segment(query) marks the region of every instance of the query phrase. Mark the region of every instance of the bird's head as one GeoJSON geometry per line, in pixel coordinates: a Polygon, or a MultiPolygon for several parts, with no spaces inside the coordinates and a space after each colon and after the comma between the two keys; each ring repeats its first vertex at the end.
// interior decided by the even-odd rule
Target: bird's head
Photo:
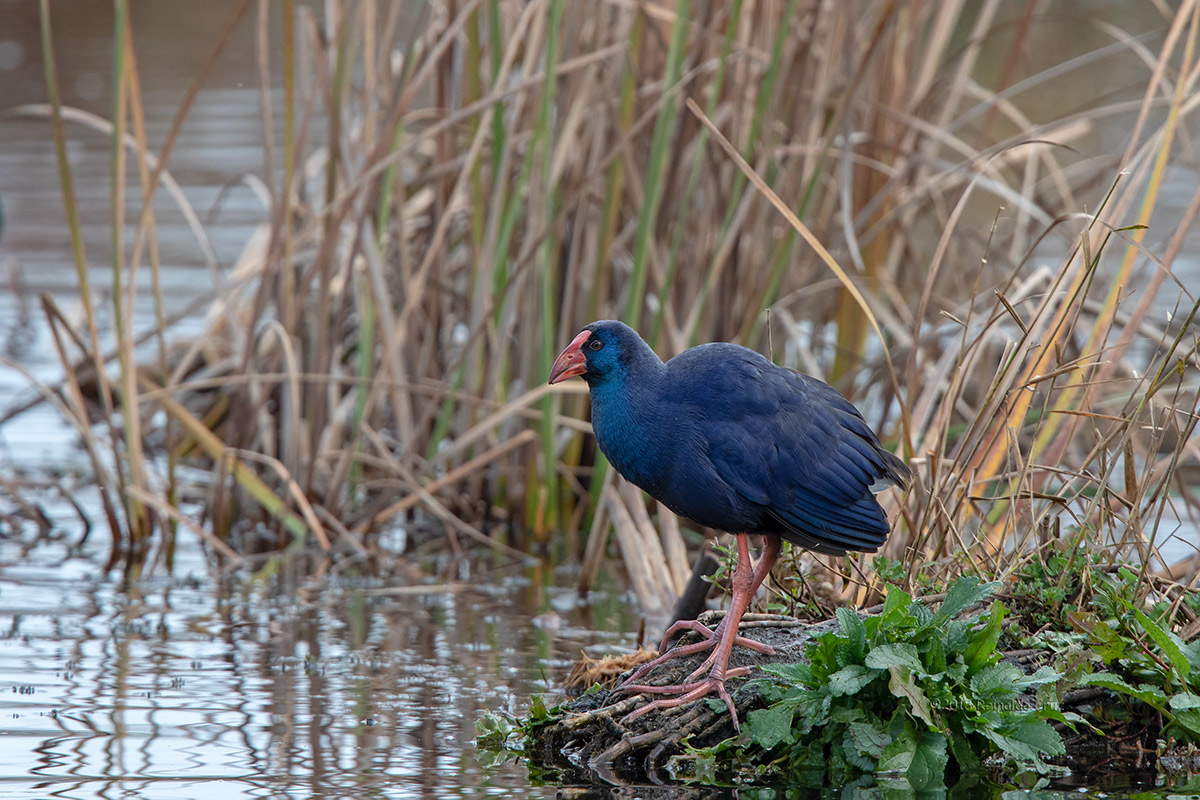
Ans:
{"type": "Polygon", "coordinates": [[[587,325],[560,354],[552,366],[548,380],[551,385],[580,375],[591,385],[615,374],[620,374],[629,363],[649,348],[634,330],[620,322],[612,320],[603,320],[587,325]]]}

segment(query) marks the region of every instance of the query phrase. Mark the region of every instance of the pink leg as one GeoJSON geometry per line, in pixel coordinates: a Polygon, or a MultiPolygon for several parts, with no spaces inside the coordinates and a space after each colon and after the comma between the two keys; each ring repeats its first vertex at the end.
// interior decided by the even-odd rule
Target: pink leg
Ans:
{"type": "MultiPolygon", "coordinates": [[[[622,689],[630,687],[656,667],[670,660],[714,649],[721,639],[729,616],[728,612],[714,631],[696,620],[678,621],[670,627],[664,638],[664,642],[660,649],[665,648],[670,637],[679,630],[692,630],[704,637],[702,641],[686,645],[673,647],[654,659],[641,665],[622,685],[622,689]]],[[[768,655],[773,654],[774,650],[770,646],[738,635],[734,644],[768,655]]]]}
{"type": "Polygon", "coordinates": [[[779,536],[767,535],[764,539],[764,547],[758,563],[755,567],[750,592],[751,597],[753,597],[773,567],[781,551],[782,540],[779,536]]]}
{"type": "MultiPolygon", "coordinates": [[[[745,533],[737,535],[738,558],[733,579],[733,591],[729,611],[708,640],[672,650],[664,656],[674,657],[712,649],[712,654],[681,684],[662,686],[643,685],[632,683],[648,669],[668,659],[662,655],[639,670],[621,686],[621,691],[681,695],[654,701],[626,716],[623,721],[627,722],[652,710],[679,707],[715,692],[727,704],[736,730],[740,729],[735,707],[725,687],[726,678],[743,676],[749,672],[749,668],[727,669],[733,645],[751,641],[737,635],[738,625],[758,588],[762,584],[778,556],[781,546],[779,537],[767,535],[762,556],[752,572],[749,567],[748,537],[745,533]],[[696,680],[705,670],[709,670],[708,678],[696,680]]],[[[754,642],[752,649],[769,654],[775,652],[769,646],[754,642]]]]}
{"type": "MultiPolygon", "coordinates": [[[[714,631],[696,620],[680,620],[671,625],[665,633],[660,646],[661,655],[642,665],[623,682],[621,689],[632,688],[650,671],[667,661],[714,649],[720,641],[732,615],[732,607],[714,631]],[[705,640],[693,644],[667,649],[669,641],[674,634],[683,630],[691,630],[701,635],[705,640]]],[[[754,595],[773,565],[780,549],[780,540],[769,536],[765,540],[764,551],[753,573],[750,597],[754,595]]],[[[769,646],[738,635],[733,643],[767,655],[773,654],[774,650],[769,646]]],[[[744,563],[739,552],[738,568],[744,563]]],[[[736,631],[739,615],[732,623],[736,631]]]]}

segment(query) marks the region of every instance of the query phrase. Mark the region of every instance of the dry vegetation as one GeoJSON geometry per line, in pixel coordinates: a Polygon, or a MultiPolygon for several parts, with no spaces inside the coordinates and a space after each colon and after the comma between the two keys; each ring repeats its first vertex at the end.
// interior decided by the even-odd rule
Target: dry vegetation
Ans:
{"type": "MultiPolygon", "coordinates": [[[[640,329],[664,358],[702,340],[737,340],[841,387],[918,473],[915,489],[890,500],[898,520],[887,554],[929,574],[1002,573],[1046,547],[1080,547],[1166,572],[1154,548],[1181,526],[1196,531],[1196,264],[1188,287],[1173,271],[1187,248],[1200,196],[1178,198],[1185,209],[1164,214],[1166,183],[1195,185],[1188,124],[1197,99],[1199,7],[1140,2],[1126,19],[1119,4],[900,2],[473,2],[428,4],[327,0],[320,11],[244,0],[228,24],[259,26],[262,86],[284,86],[281,131],[264,92],[265,182],[272,217],[219,288],[202,337],[184,342],[164,319],[147,332],[132,317],[136,272],[158,268],[151,207],[137,217],[137,240],[114,254],[116,341],[100,336],[92,316],[76,331],[48,304],[68,379],[45,392],[85,435],[106,505],[115,559],[135,575],[183,522],[226,559],[303,544],[335,558],[372,549],[380,527],[433,519],[450,538],[527,552],[554,539],[595,569],[614,518],[629,554],[645,546],[653,508],[613,485],[587,435],[584,385],[544,386],[553,355],[590,319],[616,316],[640,329]],[[180,504],[179,464],[198,461],[210,470],[201,513],[180,504]],[[158,340],[158,359],[138,365],[132,353],[139,336],[158,340]],[[266,57],[270,37],[284,39],[282,64],[266,57]]],[[[135,165],[144,197],[163,190],[173,141],[146,142],[132,37],[116,47],[120,78],[115,175],[135,165]]],[[[60,101],[48,97],[69,210],[72,195],[60,101]]],[[[679,534],[661,514],[668,581],[682,581],[679,534]]],[[[115,187],[113,225],[124,225],[123,186],[115,187]]],[[[1191,581],[1200,561],[1175,566],[1174,577],[1191,581]]],[[[193,91],[180,108],[175,130],[186,125],[193,91]]]]}

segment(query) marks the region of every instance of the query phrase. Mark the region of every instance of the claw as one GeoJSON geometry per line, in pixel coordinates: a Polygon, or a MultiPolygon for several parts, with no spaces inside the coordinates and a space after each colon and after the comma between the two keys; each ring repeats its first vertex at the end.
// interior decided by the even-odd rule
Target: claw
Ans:
{"type": "MultiPolygon", "coordinates": [[[[724,678],[717,678],[711,676],[702,680],[684,684],[668,686],[648,686],[638,687],[639,691],[658,693],[682,693],[678,697],[658,699],[645,705],[622,718],[621,723],[625,724],[651,711],[679,707],[700,699],[714,692],[724,701],[729,710],[735,731],[740,732],[740,725],[735,706],[725,686],[724,678]]],[[[739,668],[728,672],[725,677],[732,677],[734,672],[748,672],[750,668],[739,668]]]]}
{"type": "Polygon", "coordinates": [[[714,631],[697,620],[677,620],[665,631],[659,651],[666,652],[671,639],[675,634],[685,630],[689,630],[701,635],[705,640],[710,640],[716,635],[714,631]]]}
{"type": "MultiPolygon", "coordinates": [[[[724,618],[714,631],[696,620],[677,621],[666,632],[661,649],[665,649],[667,641],[679,630],[692,630],[705,638],[701,641],[687,645],[678,646],[666,651],[661,655],[637,668],[618,688],[623,691],[631,691],[630,687],[656,667],[675,658],[684,657],[716,648],[722,639],[726,622],[724,618]]],[[[747,648],[766,655],[773,655],[775,651],[773,647],[739,635],[734,638],[733,645],[747,648]]]]}
{"type": "Polygon", "coordinates": [[[679,621],[669,628],[664,639],[664,646],[673,634],[681,630],[692,630],[704,637],[703,641],[673,648],[639,668],[619,687],[619,691],[655,694],[676,694],[680,696],[655,700],[623,717],[621,723],[627,723],[650,711],[679,707],[714,693],[724,701],[729,710],[735,730],[741,732],[736,709],[725,686],[726,679],[745,676],[751,671],[750,667],[729,668],[728,663],[733,646],[743,646],[767,655],[774,654],[774,649],[768,645],[738,636],[738,625],[755,591],[762,582],[777,557],[780,543],[777,537],[768,537],[761,561],[751,573],[746,534],[738,534],[738,560],[733,579],[733,592],[730,609],[716,629],[710,630],[697,621],[679,621]],[[659,686],[637,683],[641,678],[655,667],[672,659],[707,651],[713,651],[682,684],[659,686]],[[697,679],[706,670],[710,671],[707,678],[697,679]]]}

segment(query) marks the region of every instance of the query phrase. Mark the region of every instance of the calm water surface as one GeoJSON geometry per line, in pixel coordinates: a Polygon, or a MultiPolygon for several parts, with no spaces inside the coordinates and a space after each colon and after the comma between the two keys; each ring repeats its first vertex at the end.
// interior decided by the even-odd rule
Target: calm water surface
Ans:
{"type": "MultiPolygon", "coordinates": [[[[217,579],[197,546],[184,540],[175,569],[124,593],[100,571],[107,549],[99,526],[82,546],[83,529],[68,506],[51,493],[40,498],[58,522],[55,539],[35,541],[0,517],[0,798],[128,798],[598,796],[605,794],[536,785],[521,765],[483,766],[472,743],[475,720],[488,710],[523,712],[531,696],[554,687],[583,647],[628,646],[638,619],[615,590],[579,600],[569,571],[475,562],[433,565],[442,583],[433,587],[400,570],[367,577],[346,572],[315,581],[285,575],[254,581],[244,573],[217,579]]],[[[236,178],[263,170],[252,26],[241,27],[200,96],[170,164],[188,199],[205,218],[206,244],[196,239],[163,191],[156,201],[166,312],[177,313],[218,284],[264,215],[260,202],[236,178]],[[205,260],[210,245],[218,266],[205,260]]],[[[0,244],[0,351],[41,380],[53,381],[60,370],[36,300],[45,291],[70,314],[78,297],[48,126],[35,118],[0,118],[0,191],[8,222],[0,244]]],[[[182,97],[232,4],[192,0],[132,3],[151,142],[161,142],[182,97]],[[190,35],[180,36],[178,21],[187,18],[190,35]]],[[[111,4],[53,3],[64,102],[107,116],[111,4]]],[[[104,135],[72,127],[70,149],[93,285],[101,293],[108,279],[109,141],[104,135]]],[[[84,475],[74,433],[44,404],[0,429],[0,475],[62,471],[84,475]]],[[[0,109],[44,101],[36,2],[0,0],[0,109]]],[[[19,370],[0,366],[0,408],[29,393],[29,380],[19,370]]],[[[729,792],[700,790],[673,794],[627,791],[619,796],[729,796],[729,792]]],[[[82,483],[78,499],[96,523],[101,519],[82,483]]],[[[142,322],[152,325],[150,293],[143,292],[142,322]]],[[[741,793],[741,797],[776,797],[767,790],[741,793]]],[[[1063,797],[1074,792],[1019,796],[1063,797]]]]}
{"type": "Polygon", "coordinates": [[[95,554],[71,555],[65,545],[48,543],[27,552],[10,536],[0,544],[0,797],[151,797],[155,798],[555,796],[556,788],[534,788],[521,765],[481,767],[473,743],[475,720],[488,710],[522,713],[531,695],[549,690],[585,646],[622,639],[594,631],[624,630],[632,623],[615,596],[599,592],[581,604],[573,590],[548,585],[571,577],[515,566],[482,573],[472,583],[427,588],[394,574],[386,580],[347,577],[298,583],[281,592],[285,579],[212,581],[200,552],[185,551],[174,578],[149,582],[125,595],[100,577],[95,554]]]}

